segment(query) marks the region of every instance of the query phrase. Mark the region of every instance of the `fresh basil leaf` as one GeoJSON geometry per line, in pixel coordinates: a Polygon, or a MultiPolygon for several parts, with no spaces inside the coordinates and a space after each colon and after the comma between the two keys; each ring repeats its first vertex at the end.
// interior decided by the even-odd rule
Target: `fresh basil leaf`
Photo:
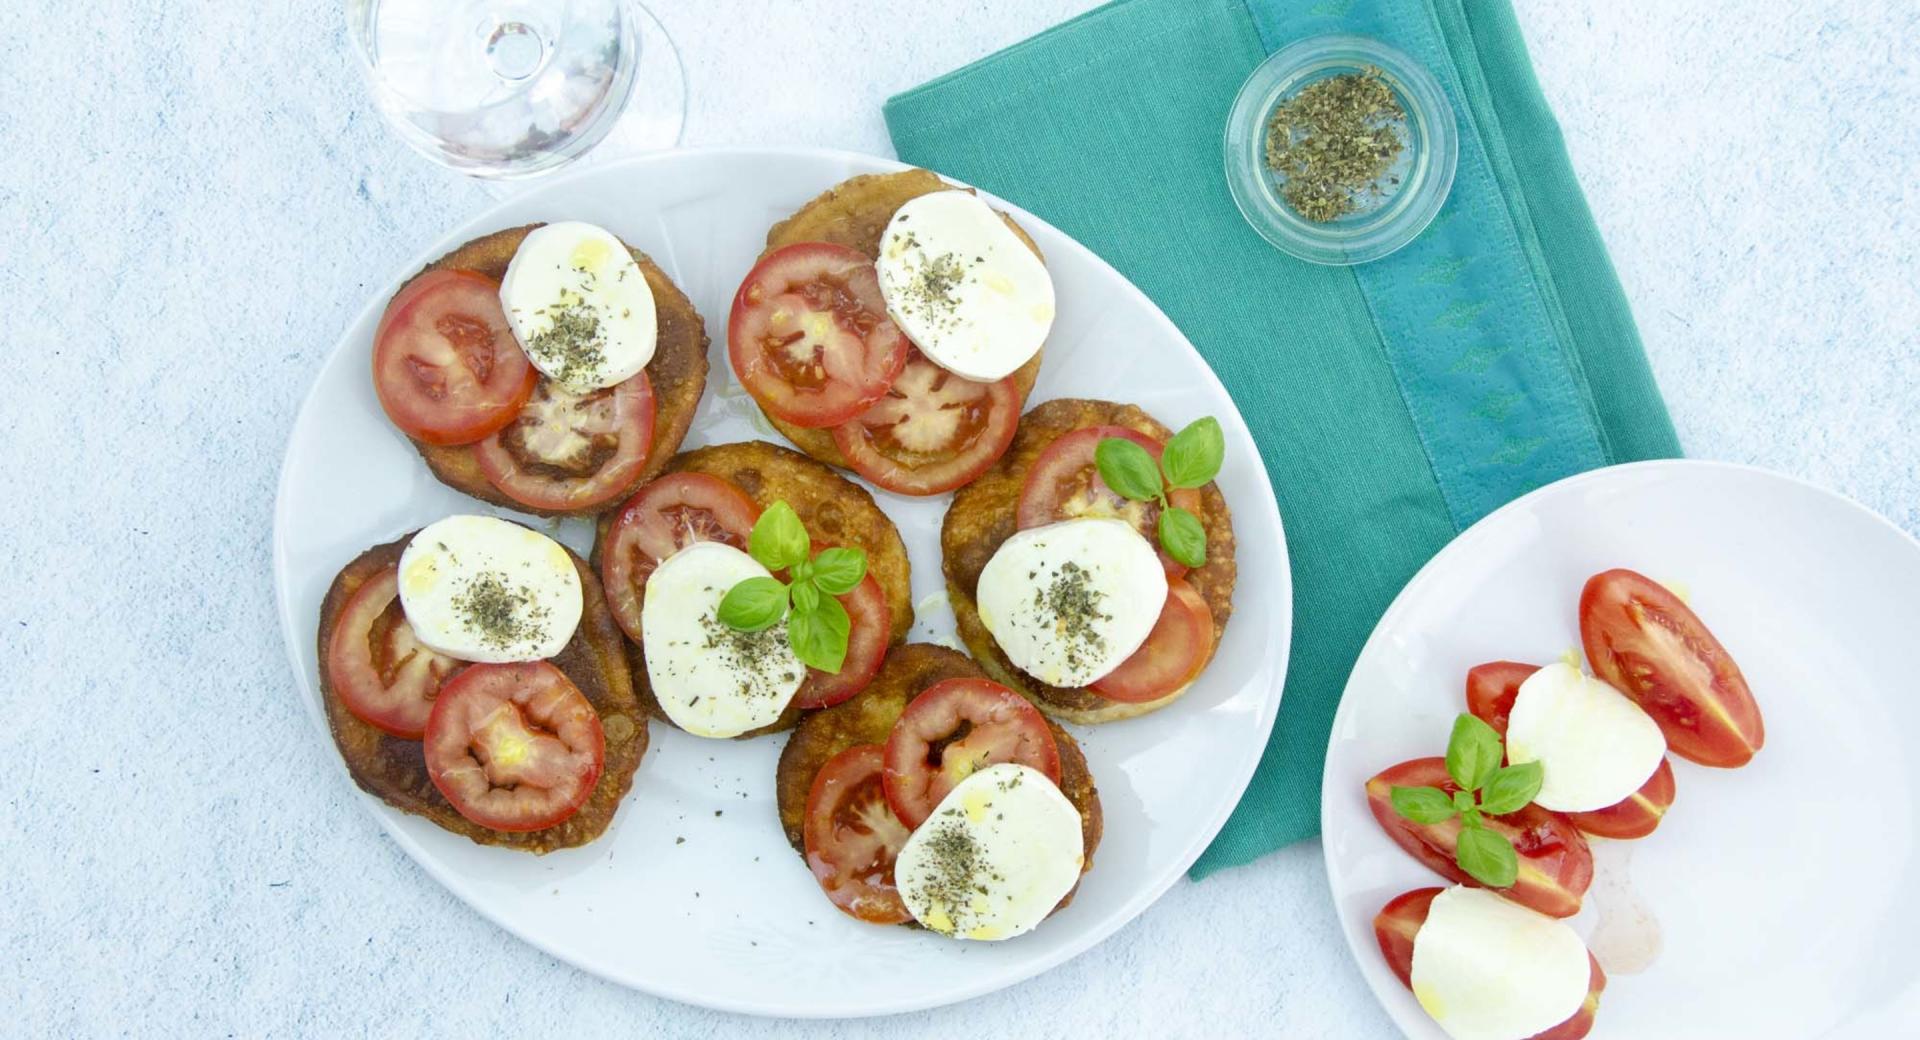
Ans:
{"type": "Polygon", "coordinates": [[[1453,817],[1456,811],[1451,800],[1444,791],[1434,787],[1412,787],[1395,785],[1390,789],[1390,802],[1399,815],[1416,823],[1428,825],[1441,823],[1453,817]]]}
{"type": "Polygon", "coordinates": [[[1519,811],[1537,796],[1543,781],[1543,769],[1537,761],[1516,765],[1511,765],[1498,769],[1482,790],[1480,796],[1480,807],[1483,812],[1494,815],[1502,815],[1519,811]]]}
{"type": "Polygon", "coordinates": [[[1219,473],[1224,457],[1224,436],[1219,422],[1210,416],[1195,421],[1177,433],[1168,442],[1162,455],[1162,464],[1169,486],[1176,488],[1196,488],[1205,485],[1219,473]]]}
{"type": "Polygon", "coordinates": [[[834,547],[823,550],[812,562],[812,578],[822,591],[832,595],[844,595],[851,592],[865,576],[867,568],[867,556],[864,550],[857,548],[834,547]]]}
{"type": "Polygon", "coordinates": [[[1159,468],[1152,456],[1144,447],[1126,438],[1109,437],[1102,439],[1095,447],[1095,461],[1100,477],[1115,493],[1132,500],[1149,501],[1157,499],[1163,490],[1159,468]]]}
{"type": "Polygon", "coordinates": [[[1459,831],[1456,858],[1456,862],[1461,869],[1477,881],[1490,888],[1506,888],[1514,884],[1517,878],[1517,856],[1511,843],[1502,835],[1488,828],[1468,826],[1459,831]]]}
{"type": "Polygon", "coordinates": [[[1456,811],[1464,813],[1475,808],[1474,798],[1471,793],[1463,791],[1455,791],[1451,797],[1451,802],[1456,811]]]}
{"type": "Polygon", "coordinates": [[[765,510],[752,529],[749,538],[749,552],[752,557],[770,570],[776,571],[788,568],[808,558],[810,546],[806,530],[791,506],[782,500],[775,502],[765,510]]]}
{"type": "Polygon", "coordinates": [[[1170,556],[1187,567],[1196,568],[1206,564],[1206,534],[1199,520],[1191,512],[1176,506],[1170,506],[1160,512],[1158,523],[1159,540],[1170,556]]]}
{"type": "Polygon", "coordinates": [[[1446,769],[1457,785],[1465,791],[1478,791],[1499,767],[1504,750],[1501,738],[1491,727],[1471,714],[1463,713],[1456,718],[1445,756],[1446,769]]]}
{"type": "Polygon", "coordinates": [[[793,584],[797,585],[811,581],[813,574],[813,562],[804,559],[792,565],[789,571],[789,577],[793,584]]]}
{"type": "Polygon", "coordinates": [[[843,665],[848,646],[850,619],[844,607],[832,597],[822,597],[814,610],[806,612],[796,611],[789,620],[789,639],[796,656],[809,667],[832,674],[838,674],[843,665]]]}
{"type": "Polygon", "coordinates": [[[738,630],[749,631],[760,631],[776,623],[786,611],[789,591],[782,583],[770,577],[752,577],[739,582],[726,593],[718,609],[718,617],[721,623],[738,630]]]}
{"type": "Polygon", "coordinates": [[[791,589],[791,595],[794,611],[801,613],[810,613],[817,610],[823,597],[822,593],[813,582],[797,582],[791,589]]]}

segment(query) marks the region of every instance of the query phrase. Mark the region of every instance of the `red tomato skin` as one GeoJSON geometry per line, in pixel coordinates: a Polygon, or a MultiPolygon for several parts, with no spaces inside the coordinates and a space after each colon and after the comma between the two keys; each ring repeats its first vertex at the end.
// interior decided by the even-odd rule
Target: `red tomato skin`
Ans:
{"type": "Polygon", "coordinates": [[[866,575],[851,593],[837,598],[848,611],[851,621],[848,651],[839,673],[830,674],[811,667],[793,702],[802,709],[826,708],[848,700],[869,685],[882,666],[891,636],[892,616],[885,594],[871,575],[866,575]]]}
{"type": "Polygon", "coordinates": [[[785,246],[760,259],[739,286],[728,316],[728,359],[738,381],[765,411],[789,423],[806,428],[827,428],[851,420],[884,395],[907,361],[911,343],[887,317],[872,259],[852,248],[828,243],[808,242],[785,246]],[[757,339],[768,330],[761,307],[774,297],[811,293],[825,301],[832,299],[834,341],[851,352],[851,340],[860,344],[860,357],[833,352],[822,345],[815,356],[814,386],[796,386],[757,339]],[[872,323],[862,336],[847,323],[872,323]]]}
{"type": "Polygon", "coordinates": [[[966,774],[987,765],[1014,762],[1038,769],[1058,786],[1061,775],[1058,744],[1040,711],[1023,697],[1004,686],[986,679],[954,678],[932,684],[910,701],[894,726],[885,747],[885,770],[883,777],[887,799],[898,818],[910,827],[918,827],[965,774],[954,776],[945,759],[958,748],[976,755],[962,759],[966,774]],[[941,766],[937,772],[929,759],[935,743],[940,744],[941,766]],[[968,731],[964,739],[951,736],[963,728],[968,731]]]}
{"type": "Polygon", "coordinates": [[[833,440],[850,468],[878,487],[908,496],[928,496],[948,492],[971,482],[1005,454],[1017,433],[1022,397],[1011,376],[992,383],[981,384],[947,372],[915,352],[888,394],[905,398],[905,392],[895,394],[924,376],[979,387],[987,409],[982,427],[962,451],[908,464],[890,457],[877,446],[875,428],[885,429],[885,418],[894,402],[884,396],[865,412],[832,428],[833,440]]]}
{"type": "MultiPolygon", "coordinates": [[[[1429,913],[1432,901],[1443,889],[1432,887],[1406,892],[1388,902],[1374,919],[1375,937],[1389,968],[1402,983],[1410,989],[1414,938],[1429,913]]],[[[1601,995],[1608,983],[1605,974],[1594,957],[1589,953],[1590,975],[1588,993],[1581,1007],[1566,1021],[1527,1040],[1582,1040],[1592,1029],[1601,995]]]]}
{"type": "MultiPolygon", "coordinates": [[[[1553,917],[1568,917],[1577,913],[1594,873],[1591,851],[1584,836],[1564,815],[1530,804],[1515,813],[1485,818],[1487,824],[1510,839],[1519,854],[1521,870],[1515,886],[1493,890],[1513,901],[1553,917]]],[[[1459,868],[1455,860],[1455,844],[1461,823],[1457,818],[1435,825],[1419,825],[1400,816],[1389,802],[1392,786],[1435,786],[1451,794],[1457,789],[1446,773],[1444,758],[1432,757],[1406,761],[1374,776],[1365,786],[1370,811],[1394,842],[1435,872],[1456,883],[1486,888],[1459,868]]]]}
{"type": "MultiPolygon", "coordinates": [[[[389,685],[380,670],[371,645],[376,622],[398,599],[398,568],[394,565],[368,579],[342,606],[328,648],[327,675],[334,694],[352,715],[392,736],[417,742],[423,736],[440,684],[465,663],[430,650],[412,637],[410,626],[404,634],[395,630],[387,636],[389,643],[404,637],[416,659],[405,663],[411,673],[389,685]],[[404,683],[407,688],[395,699],[394,688],[404,683]]],[[[408,626],[403,615],[396,625],[408,626]]]]}
{"type": "MultiPolygon", "coordinates": [[[[656,401],[648,374],[644,371],[611,388],[614,400],[613,409],[619,443],[616,453],[589,476],[557,477],[521,463],[504,443],[504,427],[474,445],[475,456],[485,478],[502,494],[519,503],[538,509],[560,512],[590,511],[609,502],[641,474],[651,453],[656,412],[656,401]]],[[[545,394],[528,404],[537,408],[545,394]]]]}
{"type": "Polygon", "coordinates": [[[1169,580],[1167,597],[1160,615],[1143,646],[1111,672],[1090,684],[1090,688],[1106,699],[1126,703],[1143,703],[1162,699],[1189,684],[1206,665],[1212,653],[1215,631],[1211,612],[1204,598],[1182,578],[1169,580]]]}
{"type": "MultiPolygon", "coordinates": [[[[539,831],[570,819],[591,796],[604,768],[604,733],[597,713],[571,680],[548,660],[516,663],[470,665],[442,687],[424,735],[422,749],[431,783],[463,817],[484,827],[510,833],[539,831]],[[549,723],[542,712],[561,713],[570,734],[589,749],[589,761],[573,780],[573,797],[552,800],[539,810],[516,815],[496,813],[489,804],[468,796],[452,777],[461,767],[460,757],[468,754],[473,733],[466,730],[461,716],[469,699],[497,697],[514,702],[518,708],[535,715],[535,722],[545,728],[549,723]]],[[[492,794],[491,789],[480,793],[483,798],[492,794]]]]}
{"type": "Polygon", "coordinates": [[[1580,601],[1579,619],[1583,648],[1596,674],[1637,702],[1659,725],[1672,752],[1698,764],[1722,769],[1744,766],[1765,743],[1764,720],[1741,671],[1721,643],[1690,608],[1667,588],[1632,570],[1614,569],[1594,575],[1585,585],[1580,601]],[[1690,667],[1675,667],[1677,656],[1712,675],[1704,687],[1692,679],[1690,667]]]}
{"type": "Polygon", "coordinates": [[[641,620],[645,583],[660,561],[693,541],[717,540],[744,550],[761,510],[746,494],[729,482],[707,474],[689,471],[665,474],[643,486],[616,509],[599,556],[602,584],[616,621],[629,638],[637,643],[642,640],[641,620]],[[670,523],[677,523],[677,530],[665,530],[670,523]]]}
{"type": "Polygon", "coordinates": [[[884,749],[875,743],[847,748],[822,765],[811,786],[803,826],[804,855],[821,888],[838,909],[854,918],[876,924],[902,924],[912,919],[894,883],[893,862],[911,831],[893,815],[882,790],[865,789],[870,785],[877,789],[884,766],[884,749]],[[840,837],[841,803],[848,798],[862,800],[867,804],[862,816],[866,830],[855,832],[854,841],[865,837],[878,844],[881,851],[866,865],[844,868],[833,860],[834,839],[840,837]],[[849,869],[870,871],[867,876],[842,878],[842,872],[849,869]]]}
{"type": "MultiPolygon", "coordinates": [[[[1664,757],[1655,772],[1639,790],[1617,804],[1597,810],[1565,814],[1580,830],[1592,835],[1623,840],[1644,837],[1656,830],[1676,795],[1676,783],[1670,763],[1664,757]]],[[[1466,682],[1466,699],[1469,711],[1486,723],[1504,738],[1509,717],[1521,684],[1540,666],[1500,660],[1476,666],[1469,670],[1466,682]]]]}
{"type": "MultiPolygon", "coordinates": [[[[372,363],[375,393],[388,417],[409,436],[426,443],[443,446],[475,443],[510,423],[534,391],[539,375],[513,338],[498,300],[499,283],[476,272],[460,270],[427,271],[402,287],[389,304],[376,329],[372,363]],[[466,326],[484,326],[494,340],[486,364],[499,372],[482,383],[481,400],[449,405],[461,414],[437,414],[445,409],[419,399],[411,374],[416,366],[395,352],[403,347],[389,335],[419,306],[427,305],[435,292],[481,292],[482,315],[459,312],[451,317],[466,319],[466,326]]],[[[429,366],[419,366],[418,371],[432,371],[429,366]]]]}

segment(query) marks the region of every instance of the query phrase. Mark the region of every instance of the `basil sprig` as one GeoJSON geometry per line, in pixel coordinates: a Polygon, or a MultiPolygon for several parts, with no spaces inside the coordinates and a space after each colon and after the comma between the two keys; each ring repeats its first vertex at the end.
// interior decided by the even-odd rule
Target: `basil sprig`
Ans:
{"type": "Polygon", "coordinates": [[[1157,502],[1161,507],[1157,527],[1158,539],[1169,555],[1187,567],[1201,567],[1206,561],[1206,532],[1194,513],[1169,503],[1165,493],[1170,489],[1198,488],[1213,480],[1220,470],[1224,455],[1224,439],[1221,427],[1214,417],[1204,417],[1188,425],[1168,440],[1158,464],[1143,446],[1127,438],[1105,437],[1095,446],[1095,464],[1102,480],[1116,493],[1134,501],[1157,502]]]}
{"type": "Polygon", "coordinates": [[[808,666],[835,675],[841,670],[848,648],[851,618],[836,597],[850,593],[866,575],[867,554],[860,548],[830,547],[812,556],[809,536],[791,505],[778,500],[763,512],[749,535],[748,554],[771,571],[789,571],[788,583],[773,577],[750,577],[730,588],[717,610],[720,622],[739,631],[762,631],[786,618],[789,642],[796,656],[808,666]]]}
{"type": "Polygon", "coordinates": [[[1517,881],[1517,854],[1508,838],[1485,825],[1484,816],[1517,812],[1537,796],[1544,776],[1539,762],[1501,766],[1504,750],[1501,738],[1489,725],[1472,715],[1463,713],[1455,721],[1446,752],[1446,771],[1459,789],[1450,795],[1438,787],[1393,786],[1389,795],[1393,807],[1400,816],[1422,825],[1442,824],[1457,815],[1462,819],[1456,847],[1456,863],[1468,875],[1490,888],[1505,888],[1517,881]]]}

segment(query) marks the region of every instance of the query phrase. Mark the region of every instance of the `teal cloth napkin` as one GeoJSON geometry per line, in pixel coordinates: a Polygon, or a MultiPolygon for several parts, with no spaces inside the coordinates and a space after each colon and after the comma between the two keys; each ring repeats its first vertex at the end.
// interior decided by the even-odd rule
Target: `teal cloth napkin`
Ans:
{"type": "Polygon", "coordinates": [[[1504,0],[1121,0],[892,99],[884,113],[899,156],[1014,200],[1089,246],[1137,284],[1180,326],[1226,384],[1259,444],[1286,523],[1295,587],[1292,659],[1278,722],[1256,776],[1226,827],[1192,869],[1196,878],[1318,833],[1321,768],[1334,711],[1357,652],[1394,594],[1452,536],[1505,501],[1565,475],[1617,462],[1679,455],[1679,446],[1647,365],[1630,315],[1504,0]],[[1296,40],[1333,31],[1373,36],[1403,50],[1440,79],[1455,109],[1463,145],[1451,197],[1428,231],[1391,257],[1354,268],[1314,267],[1273,249],[1242,221],[1224,182],[1221,134],[1238,87],[1266,55],[1296,40]]]}

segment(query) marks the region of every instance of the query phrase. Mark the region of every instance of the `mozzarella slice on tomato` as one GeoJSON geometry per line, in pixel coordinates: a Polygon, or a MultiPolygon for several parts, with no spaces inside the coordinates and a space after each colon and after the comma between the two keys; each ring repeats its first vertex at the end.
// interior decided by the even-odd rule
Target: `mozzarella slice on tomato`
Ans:
{"type": "Polygon", "coordinates": [[[967,378],[988,383],[1008,376],[1039,352],[1055,317],[1054,285],[1043,262],[990,206],[968,191],[950,190],[915,197],[898,208],[881,238],[877,268],[880,289],[892,321],[935,363],[967,378]]]}
{"type": "Polygon", "coordinates": [[[417,640],[434,651],[469,662],[499,663],[536,661],[554,656],[569,642],[578,626],[583,606],[581,581],[570,554],[555,540],[512,522],[489,516],[455,515],[428,525],[413,537],[399,561],[399,599],[417,640]]]}
{"type": "Polygon", "coordinates": [[[909,913],[923,926],[960,939],[1002,940],[1026,933],[1047,917],[1073,888],[1081,873],[1084,855],[1080,814],[1045,773],[1024,764],[1002,763],[975,772],[955,786],[903,845],[894,865],[894,879],[909,913]]]}
{"type": "Polygon", "coordinates": [[[976,596],[980,618],[1013,664],[1048,685],[1082,687],[1112,672],[1144,643],[1158,618],[1168,592],[1167,578],[1154,547],[1126,522],[1108,518],[1078,518],[1017,532],[1003,543],[982,571],[976,596]]]}
{"type": "Polygon", "coordinates": [[[1449,1036],[1457,1040],[1521,1040],[1554,1027],[1572,1016],[1586,1000],[1590,978],[1588,951],[1577,934],[1564,923],[1508,901],[1484,889],[1456,885],[1434,896],[1425,921],[1414,937],[1410,983],[1416,999],[1449,1036]]]}
{"type": "Polygon", "coordinates": [[[1513,763],[1539,762],[1544,780],[1535,801],[1547,809],[1564,812],[1584,812],[1610,807],[1638,791],[1658,768],[1668,747],[1658,725],[1634,702],[1608,684],[1567,663],[1561,661],[1537,670],[1520,685],[1509,719],[1506,740],[1509,759],[1513,763]]]}
{"type": "Polygon", "coordinates": [[[674,552],[659,564],[646,583],[641,621],[648,678],[655,698],[671,720],[682,729],[699,737],[730,738],[774,723],[782,715],[805,679],[806,668],[790,648],[785,621],[758,632],[742,632],[723,625],[718,618],[719,605],[730,588],[749,578],[770,576],[768,570],[743,551],[720,542],[696,542],[674,552]]]}
{"type": "Polygon", "coordinates": [[[501,282],[500,295],[512,331],[534,366],[542,373],[577,393],[613,386],[640,372],[654,356],[657,337],[655,302],[646,278],[626,246],[607,230],[581,221],[546,224],[528,233],[516,251],[501,282]]]}

